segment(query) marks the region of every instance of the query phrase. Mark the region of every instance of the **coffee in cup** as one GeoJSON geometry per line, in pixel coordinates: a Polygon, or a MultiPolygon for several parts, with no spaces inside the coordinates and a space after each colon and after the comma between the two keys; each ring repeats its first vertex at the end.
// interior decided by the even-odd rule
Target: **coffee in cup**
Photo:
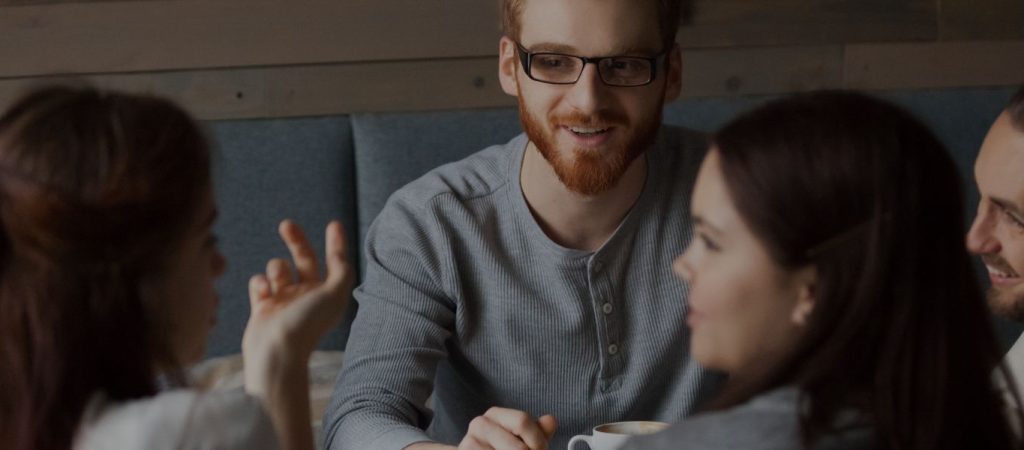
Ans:
{"type": "Polygon", "coordinates": [[[573,447],[577,442],[584,442],[588,444],[591,450],[615,450],[622,446],[630,437],[640,435],[651,434],[665,429],[670,425],[664,422],[648,421],[628,421],[603,424],[593,428],[593,435],[576,435],[569,441],[568,450],[579,450],[573,447]]]}

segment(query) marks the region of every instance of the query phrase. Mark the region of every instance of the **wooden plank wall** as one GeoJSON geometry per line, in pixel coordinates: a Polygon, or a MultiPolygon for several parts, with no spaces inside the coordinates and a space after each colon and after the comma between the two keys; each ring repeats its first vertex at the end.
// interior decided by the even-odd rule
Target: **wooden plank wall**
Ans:
{"type": "MultiPolygon", "coordinates": [[[[112,88],[154,92],[175,98],[203,119],[278,117],[386,111],[402,111],[514,105],[497,85],[495,57],[498,37],[498,0],[131,0],[115,1],[0,0],[0,108],[7,104],[27,87],[74,77],[112,88]]],[[[782,93],[829,87],[845,87],[880,90],[1024,84],[1024,0],[692,0],[678,39],[684,50],[684,95],[690,97],[782,93]]]]}

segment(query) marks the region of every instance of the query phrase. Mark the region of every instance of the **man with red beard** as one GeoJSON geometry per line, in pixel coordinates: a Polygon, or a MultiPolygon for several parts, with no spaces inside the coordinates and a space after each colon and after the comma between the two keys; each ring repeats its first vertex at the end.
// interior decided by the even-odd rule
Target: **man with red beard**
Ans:
{"type": "Polygon", "coordinates": [[[715,390],[720,378],[689,362],[684,287],[673,278],[671,263],[692,237],[688,200],[707,143],[699,134],[660,124],[663,105],[680,95],[681,55],[675,42],[680,0],[503,0],[504,37],[500,39],[498,68],[503,91],[518,98],[523,135],[431,172],[393,194],[369,231],[366,244],[366,278],[354,295],[360,306],[348,343],[346,361],[323,422],[325,442],[329,449],[513,449],[565,448],[570,438],[602,423],[627,420],[678,421],[715,390]]]}
{"type": "MultiPolygon", "coordinates": [[[[980,255],[988,271],[991,285],[988,295],[989,305],[994,312],[1017,322],[1024,322],[1024,223],[1024,87],[1022,87],[993,124],[984,140],[974,167],[976,181],[981,197],[976,217],[967,236],[967,246],[971,252],[980,255]]],[[[1024,387],[1024,338],[1020,338],[1006,355],[1007,363],[1014,375],[1018,387],[1024,387]]]]}

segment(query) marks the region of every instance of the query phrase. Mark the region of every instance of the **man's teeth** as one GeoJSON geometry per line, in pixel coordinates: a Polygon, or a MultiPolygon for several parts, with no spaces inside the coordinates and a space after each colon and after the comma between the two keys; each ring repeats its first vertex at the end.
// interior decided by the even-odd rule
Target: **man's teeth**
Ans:
{"type": "Polygon", "coordinates": [[[573,132],[579,134],[598,134],[607,131],[607,128],[599,128],[577,127],[568,127],[573,132]]]}
{"type": "Polygon", "coordinates": [[[991,267],[987,267],[988,271],[992,274],[998,277],[1005,278],[1014,278],[1018,276],[1016,274],[1012,274],[1000,271],[991,267]]]}

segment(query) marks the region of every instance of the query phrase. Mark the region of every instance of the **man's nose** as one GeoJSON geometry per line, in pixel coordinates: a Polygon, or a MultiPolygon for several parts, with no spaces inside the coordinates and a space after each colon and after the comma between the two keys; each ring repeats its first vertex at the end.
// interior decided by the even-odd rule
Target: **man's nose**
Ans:
{"type": "Polygon", "coordinates": [[[607,96],[608,87],[601,79],[597,65],[592,63],[584,64],[583,70],[576,83],[572,85],[567,95],[567,99],[570,105],[575,109],[585,114],[594,113],[601,109],[604,102],[604,96],[607,96]]]}
{"type": "Polygon", "coordinates": [[[966,245],[969,251],[976,254],[989,254],[998,252],[1001,248],[1000,244],[993,231],[995,224],[995,218],[990,208],[980,205],[976,216],[966,236],[966,245]]]}

